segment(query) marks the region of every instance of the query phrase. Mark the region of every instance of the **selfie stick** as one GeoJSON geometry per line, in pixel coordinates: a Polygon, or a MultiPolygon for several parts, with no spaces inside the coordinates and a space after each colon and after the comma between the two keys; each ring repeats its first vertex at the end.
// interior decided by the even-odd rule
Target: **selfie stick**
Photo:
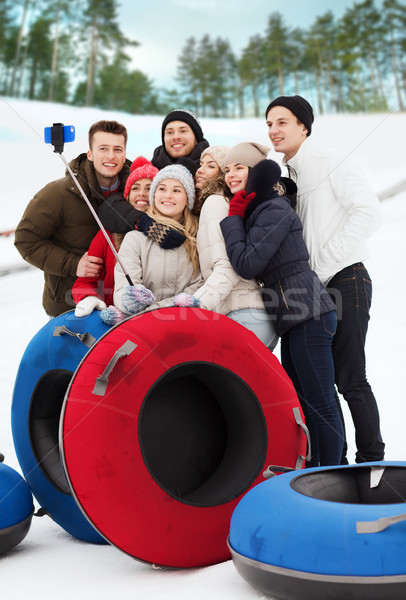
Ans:
{"type": "MultiPolygon", "coordinates": [[[[86,195],[77,178],[67,161],[62,152],[63,150],[63,142],[59,140],[57,143],[51,142],[54,146],[54,152],[59,154],[72,178],[81,194],[83,198],[87,204],[112,251],[128,282],[132,286],[134,285],[121,260],[108,234],[100,220],[97,214],[86,195]]],[[[61,125],[59,124],[53,124],[56,125],[61,125]]]]}

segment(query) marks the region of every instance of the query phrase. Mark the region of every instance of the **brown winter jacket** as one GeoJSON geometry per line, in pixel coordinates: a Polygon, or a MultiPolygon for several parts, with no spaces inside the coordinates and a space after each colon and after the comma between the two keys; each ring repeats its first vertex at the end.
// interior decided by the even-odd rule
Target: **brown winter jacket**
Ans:
{"type": "MultiPolygon", "coordinates": [[[[79,260],[88,249],[99,228],[90,210],[68,172],[64,178],[51,182],[38,192],[29,203],[15,232],[15,245],[22,256],[27,262],[44,271],[43,305],[47,314],[54,317],[73,308],[75,305],[72,299],[71,290],[76,278],[76,271],[79,260]]],[[[104,201],[92,162],[90,162],[84,152],[71,161],[70,165],[86,195],[95,210],[104,201]]],[[[120,175],[120,190],[124,189],[126,179],[129,175],[131,162],[127,159],[120,175]]]]}

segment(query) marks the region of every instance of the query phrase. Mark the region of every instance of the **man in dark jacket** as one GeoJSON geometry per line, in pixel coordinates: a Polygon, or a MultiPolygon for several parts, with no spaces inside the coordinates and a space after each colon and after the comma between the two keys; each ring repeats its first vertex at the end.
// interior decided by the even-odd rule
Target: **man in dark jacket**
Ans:
{"type": "Polygon", "coordinates": [[[203,150],[209,147],[209,143],[204,137],[201,126],[197,118],[190,111],[181,109],[175,109],[164,118],[161,129],[162,145],[157,147],[154,151],[151,163],[159,169],[161,169],[168,165],[177,163],[180,159],[185,157],[194,163],[196,170],[200,165],[200,157],[203,150]]]}
{"type": "MultiPolygon", "coordinates": [[[[154,166],[159,169],[175,164],[182,164],[194,175],[200,164],[200,157],[204,149],[209,148],[209,143],[204,137],[202,129],[198,120],[190,111],[182,109],[175,109],[164,118],[161,129],[162,144],[155,149],[151,161],[154,166]]],[[[124,234],[136,228],[142,229],[149,236],[150,232],[145,229],[148,225],[145,216],[138,225],[139,213],[119,194],[114,194],[98,209],[98,215],[104,227],[111,231],[124,234]]],[[[184,242],[176,237],[176,232],[172,232],[170,236],[165,238],[164,244],[159,244],[168,249],[184,242]]]]}
{"type": "MultiPolygon", "coordinates": [[[[97,277],[101,268],[102,259],[88,256],[87,251],[91,241],[98,231],[98,225],[68,171],[64,178],[51,182],[38,192],[29,203],[16,230],[15,237],[15,246],[26,261],[44,271],[44,280],[43,305],[47,314],[54,317],[74,307],[71,294],[73,284],[77,276],[86,277],[97,277]]],[[[126,160],[127,129],[115,121],[98,121],[89,129],[89,150],[71,161],[70,165],[92,206],[96,211],[110,193],[123,190],[130,171],[130,161],[126,160]]]]}

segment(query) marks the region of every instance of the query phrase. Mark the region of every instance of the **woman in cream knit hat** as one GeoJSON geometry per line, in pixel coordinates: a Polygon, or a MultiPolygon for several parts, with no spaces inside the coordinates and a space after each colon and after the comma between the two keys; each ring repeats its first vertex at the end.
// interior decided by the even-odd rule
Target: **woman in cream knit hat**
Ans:
{"type": "Polygon", "coordinates": [[[204,150],[201,156],[200,166],[195,175],[195,184],[198,191],[194,212],[199,216],[199,227],[197,235],[197,246],[204,285],[193,294],[200,302],[201,307],[224,314],[253,331],[262,342],[272,350],[276,345],[278,338],[265,310],[258,284],[254,281],[241,278],[234,270],[228,259],[224,241],[220,228],[220,221],[228,214],[229,204],[224,194],[225,188],[225,158],[230,149],[224,146],[212,146],[204,150]]]}

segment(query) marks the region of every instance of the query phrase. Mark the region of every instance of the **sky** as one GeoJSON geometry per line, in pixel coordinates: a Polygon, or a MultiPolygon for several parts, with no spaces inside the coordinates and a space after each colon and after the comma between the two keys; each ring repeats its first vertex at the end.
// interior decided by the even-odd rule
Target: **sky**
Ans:
{"type": "MultiPolygon", "coordinates": [[[[160,570],[139,562],[110,545],[92,545],[73,538],[47,516],[34,519],[25,539],[13,550],[0,556],[1,594],[4,599],[69,600],[76,598],[90,600],[110,600],[114,598],[141,600],[265,600],[264,595],[249,585],[238,573],[231,561],[197,569],[160,570]]],[[[398,275],[404,272],[404,257],[406,253],[406,189],[396,196],[381,202],[383,225],[369,240],[370,258],[366,263],[374,285],[371,317],[367,341],[367,372],[380,408],[382,430],[388,461],[405,461],[404,425],[406,413],[404,388],[406,313],[403,307],[406,294],[406,279],[398,275]]],[[[46,182],[62,176],[64,169],[62,162],[35,132],[58,120],[75,124],[80,133],[78,144],[83,148],[89,123],[117,115],[96,109],[80,109],[70,106],[10,99],[7,104],[0,104],[0,123],[6,124],[10,135],[0,136],[0,159],[5,176],[2,182],[2,216],[0,228],[16,225],[29,199],[46,182]]],[[[41,305],[43,273],[33,268],[12,273],[0,278],[0,321],[2,340],[0,347],[0,450],[5,456],[5,464],[22,474],[13,445],[10,415],[14,383],[21,358],[30,340],[48,321],[41,305]]],[[[359,115],[327,115],[316,118],[312,135],[325,142],[334,137],[334,145],[348,153],[353,150],[364,160],[369,180],[377,192],[404,180],[406,113],[359,115]]],[[[263,120],[207,120],[205,126],[212,137],[216,131],[223,144],[233,144],[237,140],[257,139],[267,143],[263,120]]],[[[121,114],[131,132],[149,131],[153,138],[158,131],[160,118],[121,114]]],[[[26,265],[13,244],[13,237],[0,236],[0,266],[26,265]]],[[[350,463],[354,461],[354,433],[348,407],[344,404],[350,463]]],[[[74,144],[66,144],[66,155],[70,158],[81,149],[74,144]]]]}
{"type": "MultiPolygon", "coordinates": [[[[158,0],[142,3],[142,8],[138,8],[139,3],[132,0],[121,0],[121,6],[118,11],[120,28],[128,38],[138,41],[141,45],[135,48],[127,47],[126,51],[133,59],[133,69],[139,69],[152,79],[156,87],[161,88],[174,89],[178,58],[187,39],[193,36],[198,40],[208,33],[213,40],[217,37],[228,39],[233,50],[238,56],[253,35],[265,33],[269,16],[276,11],[282,15],[285,25],[290,28],[311,26],[317,17],[331,10],[338,19],[355,4],[354,0],[275,0],[158,0]]],[[[376,6],[381,5],[383,0],[375,0],[376,6]]]]}

